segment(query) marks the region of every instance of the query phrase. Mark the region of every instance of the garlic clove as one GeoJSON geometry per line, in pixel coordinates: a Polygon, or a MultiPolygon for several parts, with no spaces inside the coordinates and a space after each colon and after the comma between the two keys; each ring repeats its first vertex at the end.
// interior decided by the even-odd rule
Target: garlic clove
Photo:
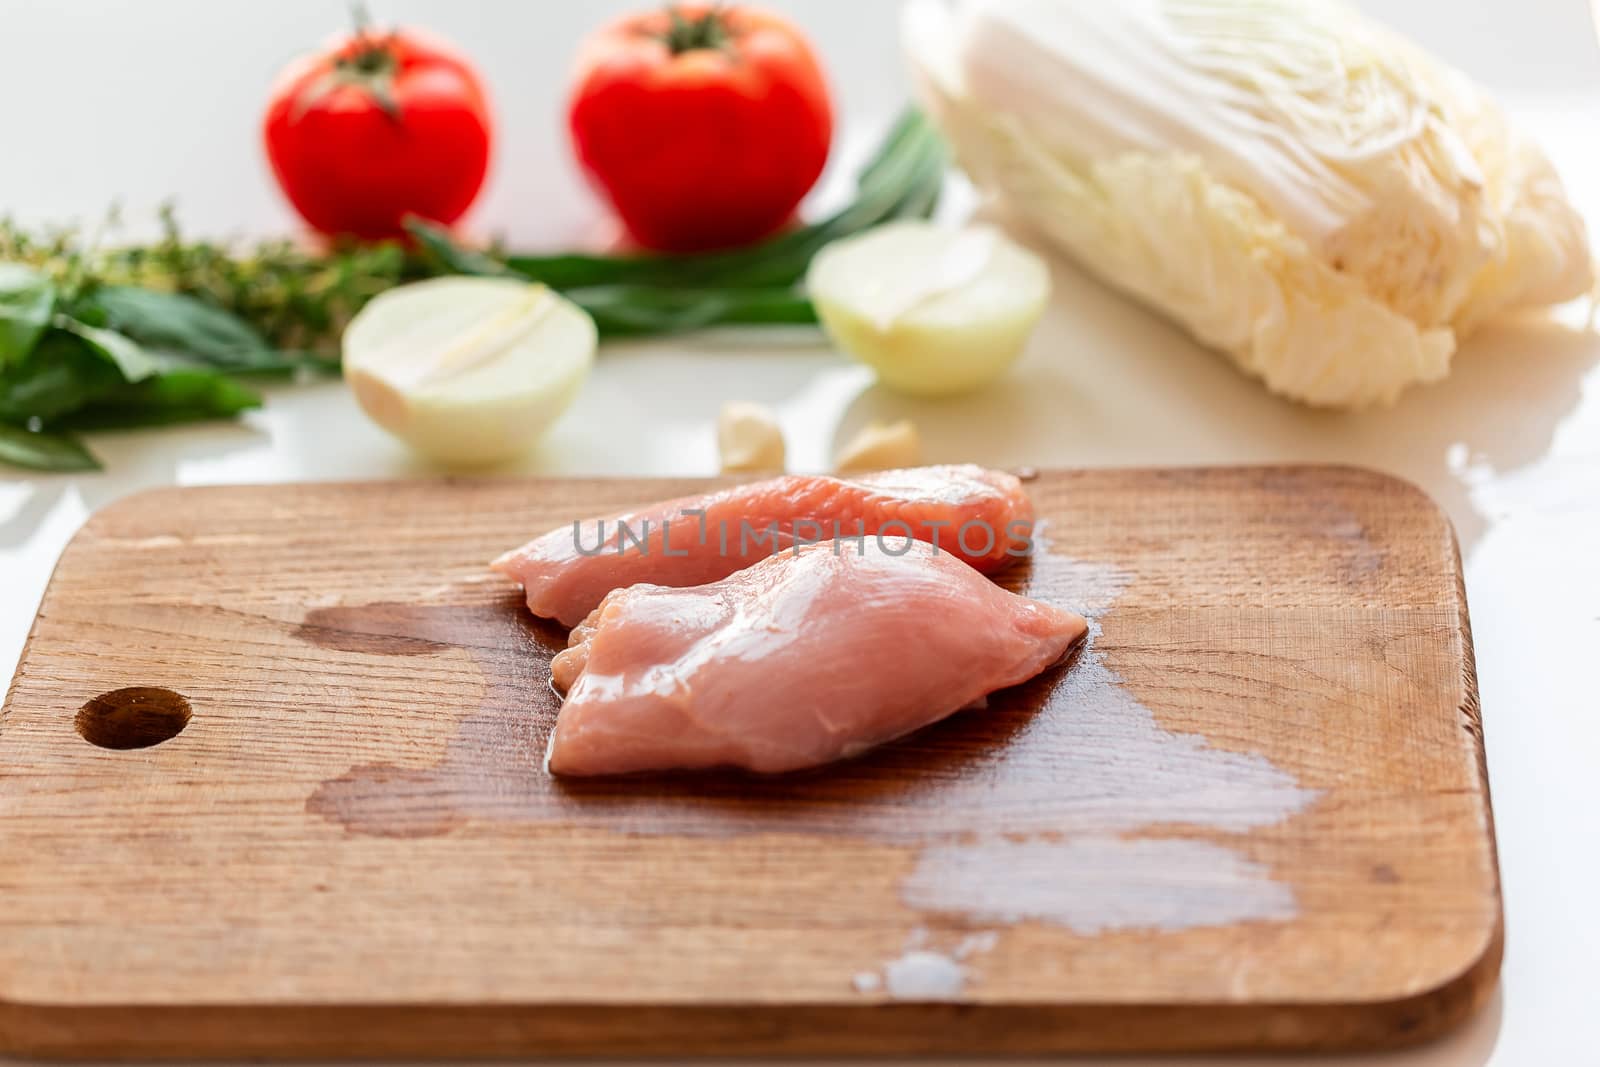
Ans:
{"type": "Polygon", "coordinates": [[[906,418],[890,424],[875,422],[862,429],[840,450],[836,459],[836,469],[842,472],[892,469],[918,466],[921,461],[921,445],[920,434],[914,423],[906,418]]]}
{"type": "Polygon", "coordinates": [[[764,405],[748,402],[730,402],[722,407],[717,426],[717,439],[722,471],[726,473],[760,471],[780,471],[784,469],[786,454],[785,442],[774,413],[764,405]]]}

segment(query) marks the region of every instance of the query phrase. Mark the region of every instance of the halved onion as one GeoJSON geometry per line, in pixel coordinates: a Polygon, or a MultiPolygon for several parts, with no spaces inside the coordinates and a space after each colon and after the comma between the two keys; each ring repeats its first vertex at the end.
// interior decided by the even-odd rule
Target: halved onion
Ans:
{"type": "Polygon", "coordinates": [[[344,373],[363,410],[378,424],[425,455],[450,464],[477,465],[502,461],[524,453],[571,404],[593,364],[598,334],[589,314],[546,287],[513,279],[448,277],[398,287],[376,297],[351,321],[343,336],[344,373]]]}
{"type": "Polygon", "coordinates": [[[894,222],[828,245],[813,260],[806,282],[824,328],[840,347],[877,370],[880,381],[890,388],[918,395],[951,395],[976,389],[997,379],[1017,359],[1046,305],[1050,289],[1048,268],[1037,256],[987,225],[952,229],[921,221],[894,222]]]}

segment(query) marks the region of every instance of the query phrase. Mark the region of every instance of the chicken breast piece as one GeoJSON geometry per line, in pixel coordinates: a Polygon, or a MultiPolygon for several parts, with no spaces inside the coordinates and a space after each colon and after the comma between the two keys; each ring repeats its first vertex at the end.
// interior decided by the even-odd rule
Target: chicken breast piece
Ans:
{"type": "Polygon", "coordinates": [[[819,543],[773,556],[718,582],[691,588],[638,585],[614,591],[570,636],[570,646],[552,661],[553,680],[566,694],[549,749],[548,768],[557,775],[585,776],[726,766],[767,773],[792,771],[850,757],[943,718],[996,690],[1022,683],[1061,659],[1086,634],[1087,622],[1075,613],[1010,593],[953,555],[909,539],[819,543]]]}
{"type": "Polygon", "coordinates": [[[571,626],[584,618],[610,591],[643,582],[672,587],[696,586],[723,578],[780,550],[836,537],[880,533],[930,542],[986,572],[996,571],[1027,551],[1033,519],[1032,505],[1016,476],[970,464],[880,471],[849,479],[820,475],[791,475],[667,501],[633,513],[579,521],[552,531],[494,561],[492,567],[524,585],[530,612],[571,626]]]}

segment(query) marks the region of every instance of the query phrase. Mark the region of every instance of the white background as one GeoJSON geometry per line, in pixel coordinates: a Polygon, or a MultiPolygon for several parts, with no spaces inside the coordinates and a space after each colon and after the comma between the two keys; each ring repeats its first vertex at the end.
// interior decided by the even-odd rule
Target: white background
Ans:
{"type": "MultiPolygon", "coordinates": [[[[1534,1066],[1598,1063],[1600,927],[1600,728],[1594,678],[1600,620],[1600,339],[1582,331],[1583,309],[1567,309],[1560,322],[1505,324],[1470,341],[1448,382],[1408,395],[1396,409],[1353,416],[1310,413],[1274,400],[1164,324],[1061,264],[1054,305],[1024,360],[1001,385],[965,401],[937,404],[898,400],[814,339],[725,336],[608,348],[581,400],[519,470],[544,473],[706,473],[715,465],[711,423],[724,399],[760,399],[780,409],[798,466],[821,468],[837,439],[869,419],[910,414],[924,430],[929,461],[971,460],[994,465],[1103,465],[1315,460],[1358,462],[1406,476],[1426,488],[1452,515],[1465,553],[1507,907],[1508,943],[1502,988],[1488,1010],[1455,1035],[1422,1051],[1357,1058],[1358,1063],[1534,1066]]],[[[0,0],[0,209],[30,222],[93,221],[114,200],[136,221],[171,197],[189,228],[211,235],[286,232],[293,224],[261,165],[255,125],[272,73],[295,52],[344,24],[339,2],[0,0]]],[[[412,476],[429,472],[363,421],[338,383],[279,391],[242,425],[95,437],[109,470],[96,476],[22,477],[0,467],[0,678],[10,675],[54,559],[89,510],[140,487],[164,484],[412,476]]],[[[584,29],[632,3],[374,2],[377,17],[431,26],[476,56],[491,87],[502,134],[491,184],[470,225],[527,247],[598,238],[606,226],[575,175],[560,135],[561,95],[574,42],[584,29]]],[[[1547,147],[1597,230],[1600,226],[1600,57],[1584,0],[1368,0],[1365,5],[1491,86],[1547,147]]],[[[808,28],[827,59],[845,119],[842,156],[850,157],[902,103],[905,83],[890,0],[794,0],[780,4],[808,28]]]]}

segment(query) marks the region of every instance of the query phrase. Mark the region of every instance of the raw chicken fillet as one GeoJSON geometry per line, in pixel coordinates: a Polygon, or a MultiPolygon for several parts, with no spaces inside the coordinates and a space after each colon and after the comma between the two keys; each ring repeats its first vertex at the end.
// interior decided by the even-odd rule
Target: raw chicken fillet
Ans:
{"type": "Polygon", "coordinates": [[[1062,658],[1086,633],[1086,620],[1068,611],[1010,593],[955,556],[911,540],[868,539],[863,548],[854,541],[825,542],[767,558],[723,580],[686,590],[641,584],[612,592],[570,635],[570,646],[552,661],[553,680],[566,694],[549,750],[549,769],[556,774],[582,776],[726,766],[767,773],[792,771],[850,757],[943,718],[997,690],[1025,682],[1062,658]]]}
{"type": "Polygon", "coordinates": [[[816,475],[791,475],[660,503],[640,511],[562,526],[497,559],[492,566],[523,585],[531,612],[572,626],[590,613],[610,591],[643,582],[674,587],[694,586],[721,579],[781,550],[843,536],[908,536],[932,543],[986,572],[997,570],[1028,550],[1033,507],[1016,476],[968,464],[881,471],[849,479],[816,475]]]}

